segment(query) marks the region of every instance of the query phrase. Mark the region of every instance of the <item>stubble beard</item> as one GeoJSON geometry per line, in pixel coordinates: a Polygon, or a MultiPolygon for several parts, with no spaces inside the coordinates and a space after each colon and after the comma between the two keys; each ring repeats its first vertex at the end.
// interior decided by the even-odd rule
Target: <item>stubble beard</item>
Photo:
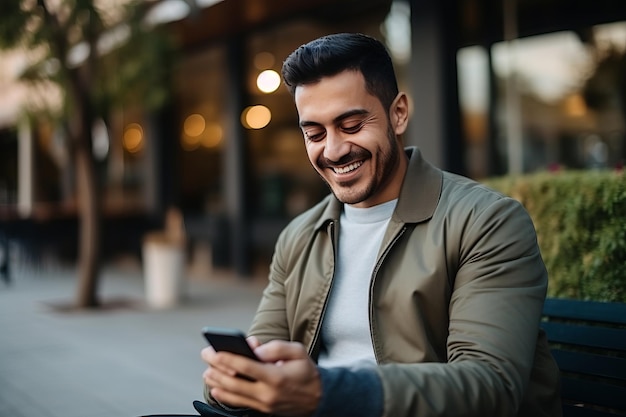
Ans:
{"type": "Polygon", "coordinates": [[[394,133],[389,125],[387,133],[388,140],[386,149],[378,147],[377,158],[377,165],[373,176],[361,191],[353,189],[349,183],[336,185],[334,188],[322,175],[322,178],[336,198],[342,203],[352,205],[360,203],[370,198],[383,189],[392,178],[393,172],[399,165],[400,152],[396,143],[396,138],[394,133]]]}

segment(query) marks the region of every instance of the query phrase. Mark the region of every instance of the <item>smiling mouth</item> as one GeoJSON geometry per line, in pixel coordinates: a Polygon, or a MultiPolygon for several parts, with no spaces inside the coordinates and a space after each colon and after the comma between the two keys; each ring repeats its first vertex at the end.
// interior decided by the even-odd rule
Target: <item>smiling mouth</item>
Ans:
{"type": "Polygon", "coordinates": [[[360,167],[363,163],[362,161],[358,161],[360,162],[355,162],[343,167],[337,167],[333,168],[333,171],[338,174],[346,174],[355,170],[360,167]]]}

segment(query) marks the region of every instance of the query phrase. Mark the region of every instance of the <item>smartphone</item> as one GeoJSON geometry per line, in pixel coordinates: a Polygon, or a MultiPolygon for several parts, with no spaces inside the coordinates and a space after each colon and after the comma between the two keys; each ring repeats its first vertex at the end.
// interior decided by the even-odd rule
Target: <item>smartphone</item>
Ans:
{"type": "Polygon", "coordinates": [[[244,334],[239,330],[230,328],[212,327],[204,327],[202,330],[204,336],[210,345],[217,351],[226,351],[241,355],[254,360],[259,360],[248,343],[244,334]]]}

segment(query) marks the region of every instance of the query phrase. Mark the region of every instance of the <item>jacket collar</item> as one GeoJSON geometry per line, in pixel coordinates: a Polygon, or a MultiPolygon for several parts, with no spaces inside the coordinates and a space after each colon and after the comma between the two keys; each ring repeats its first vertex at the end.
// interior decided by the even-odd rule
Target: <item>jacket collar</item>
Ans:
{"type": "MultiPolygon", "coordinates": [[[[405,152],[409,160],[407,170],[393,217],[397,220],[406,223],[418,223],[428,220],[433,214],[439,202],[443,181],[443,172],[429,163],[423,158],[419,149],[415,147],[406,147],[405,152]]],[[[327,205],[315,226],[317,230],[330,221],[338,220],[344,205],[331,194],[327,205]]]]}
{"type": "Polygon", "coordinates": [[[431,164],[423,158],[420,150],[415,147],[408,147],[404,149],[409,159],[409,163],[400,194],[394,215],[396,218],[405,223],[417,223],[425,221],[431,218],[438,204],[441,195],[443,180],[443,172],[431,164]]]}

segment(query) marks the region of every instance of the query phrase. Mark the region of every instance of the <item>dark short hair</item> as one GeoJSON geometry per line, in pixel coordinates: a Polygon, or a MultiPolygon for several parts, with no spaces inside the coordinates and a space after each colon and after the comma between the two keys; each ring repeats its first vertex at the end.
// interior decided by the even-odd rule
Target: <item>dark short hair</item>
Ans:
{"type": "Polygon", "coordinates": [[[353,70],[361,72],[364,77],[367,91],[378,98],[387,111],[398,93],[398,86],[391,58],[385,46],[378,40],[372,37],[357,33],[340,33],[321,37],[299,47],[287,57],[283,64],[282,71],[283,81],[293,96],[297,86],[318,82],[322,77],[335,75],[346,70],[353,70]]]}

